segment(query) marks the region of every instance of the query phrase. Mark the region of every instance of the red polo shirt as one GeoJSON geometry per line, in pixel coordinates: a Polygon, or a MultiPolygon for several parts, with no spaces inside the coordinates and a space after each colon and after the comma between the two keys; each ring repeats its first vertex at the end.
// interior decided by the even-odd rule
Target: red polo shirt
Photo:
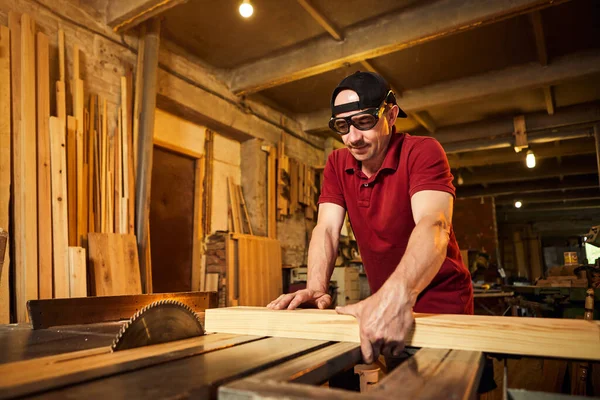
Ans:
{"type": "MultiPolygon", "coordinates": [[[[372,293],[378,290],[397,267],[405,252],[411,234],[415,226],[410,199],[414,193],[424,190],[434,190],[448,192],[455,196],[455,189],[452,183],[453,179],[445,153],[440,144],[434,138],[397,134],[394,129],[384,161],[380,169],[369,179],[361,170],[360,165],[347,149],[336,150],[329,156],[324,172],[324,178],[319,203],[335,203],[346,209],[357,241],[372,293]]],[[[414,311],[429,313],[473,314],[473,293],[470,274],[463,264],[454,232],[451,228],[446,257],[439,271],[430,284],[418,297],[414,311]]]]}

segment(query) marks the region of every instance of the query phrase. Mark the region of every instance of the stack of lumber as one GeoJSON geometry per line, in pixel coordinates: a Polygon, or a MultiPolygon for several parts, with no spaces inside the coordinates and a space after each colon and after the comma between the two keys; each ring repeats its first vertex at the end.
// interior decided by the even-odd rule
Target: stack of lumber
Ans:
{"type": "Polygon", "coordinates": [[[234,183],[231,177],[227,177],[229,201],[229,231],[232,232],[253,235],[253,232],[241,186],[234,183]]]}
{"type": "Polygon", "coordinates": [[[317,192],[317,188],[315,182],[315,169],[300,161],[289,157],[285,153],[285,145],[281,140],[278,147],[277,178],[277,217],[280,221],[284,216],[288,216],[292,215],[303,208],[306,219],[313,219],[317,210],[315,198],[317,192]]]}
{"type": "Polygon", "coordinates": [[[227,289],[227,305],[257,306],[264,306],[277,297],[282,293],[282,273],[281,246],[278,240],[265,237],[239,234],[231,234],[227,239],[226,245],[227,257],[226,288],[227,289]]]}
{"type": "Polygon", "coordinates": [[[88,291],[86,257],[89,232],[134,234],[135,164],[137,149],[134,145],[137,125],[134,115],[132,72],[127,72],[121,79],[121,99],[117,114],[110,112],[107,100],[85,91],[86,83],[82,77],[84,55],[77,45],[67,48],[63,31],[59,28],[56,40],[58,51],[58,69],[50,66],[50,37],[36,27],[36,22],[28,15],[9,12],[9,27],[0,26],[0,228],[8,231],[14,260],[4,259],[5,272],[0,278],[0,323],[8,323],[9,288],[7,276],[8,268],[14,269],[15,283],[11,289],[16,300],[16,321],[27,320],[27,300],[86,296],[88,291]],[[109,132],[109,115],[118,114],[115,131],[109,132]],[[50,116],[51,92],[56,98],[55,116],[50,116]],[[66,58],[73,60],[68,69],[72,74],[68,80],[66,58]],[[8,201],[14,202],[13,212],[9,216],[8,201]],[[58,76],[51,76],[50,71],[56,71],[58,76]]]}

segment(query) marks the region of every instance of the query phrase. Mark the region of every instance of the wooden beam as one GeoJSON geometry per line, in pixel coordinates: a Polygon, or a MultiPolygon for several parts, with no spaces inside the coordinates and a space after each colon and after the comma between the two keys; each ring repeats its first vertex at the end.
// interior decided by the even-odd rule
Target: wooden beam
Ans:
{"type": "Polygon", "coordinates": [[[310,0],[297,0],[300,5],[306,10],[315,21],[331,35],[335,40],[340,41],[344,40],[343,34],[322,12],[315,8],[315,7],[310,0]]]}
{"type": "MultiPolygon", "coordinates": [[[[573,359],[600,360],[600,326],[590,321],[510,317],[498,317],[467,315],[453,315],[415,314],[415,325],[407,335],[404,343],[408,346],[477,351],[495,353],[573,359]]],[[[358,323],[354,317],[347,315],[339,315],[333,310],[272,310],[261,307],[236,307],[211,309],[206,310],[205,324],[207,332],[229,333],[322,340],[360,342],[358,323]]]]}
{"type": "Polygon", "coordinates": [[[596,151],[597,165],[598,171],[599,183],[600,185],[600,124],[596,123],[594,126],[595,147],[596,151]]]}
{"type": "Polygon", "coordinates": [[[546,107],[548,114],[549,115],[553,115],[555,112],[555,107],[554,92],[552,86],[544,86],[543,89],[544,96],[546,107]]]}
{"type": "MultiPolygon", "coordinates": [[[[36,151],[37,143],[36,120],[36,90],[35,83],[36,79],[35,58],[35,23],[29,15],[23,14],[21,18],[21,104],[20,136],[13,145],[20,148],[21,156],[13,159],[16,165],[20,163],[20,179],[16,172],[17,168],[15,165],[15,181],[22,179],[23,185],[20,191],[15,196],[15,202],[20,202],[21,221],[22,225],[20,233],[16,231],[15,240],[22,241],[22,252],[16,254],[21,257],[21,266],[17,261],[17,316],[19,322],[27,320],[26,301],[38,298],[38,259],[37,198],[37,166],[36,151]]],[[[15,220],[15,227],[19,224],[15,220]]]]}
{"type": "Polygon", "coordinates": [[[512,17],[546,7],[554,2],[547,0],[523,0],[511,1],[505,0],[489,1],[483,4],[474,0],[443,0],[387,14],[370,24],[363,24],[347,30],[344,42],[334,42],[325,37],[275,56],[259,60],[237,68],[231,74],[230,86],[236,94],[248,94],[332,70],[345,65],[384,55],[455,33],[512,17]]]}
{"type": "Polygon", "coordinates": [[[529,18],[531,23],[534,34],[538,59],[539,63],[543,66],[546,66],[548,63],[548,58],[547,49],[541,14],[539,10],[535,10],[529,14],[529,18]]]}
{"type": "Polygon", "coordinates": [[[86,259],[86,253],[85,248],[79,247],[68,247],[68,254],[69,278],[69,296],[72,298],[79,298],[87,296],[87,282],[86,259]]]}
{"type": "Polygon", "coordinates": [[[77,119],[71,116],[67,116],[66,123],[66,151],[67,161],[68,207],[69,229],[69,245],[73,246],[77,245],[77,192],[77,146],[76,142],[77,132],[77,119]]]}
{"type": "Polygon", "coordinates": [[[530,169],[525,166],[525,162],[515,163],[507,165],[503,168],[499,168],[496,166],[489,166],[476,168],[472,174],[463,170],[462,174],[464,185],[485,184],[508,182],[529,181],[560,176],[582,175],[596,173],[597,167],[589,156],[581,156],[576,160],[563,160],[562,164],[558,164],[557,159],[546,159],[538,160],[536,168],[530,169]]]}
{"type": "Polygon", "coordinates": [[[526,193],[539,193],[596,188],[598,187],[598,180],[595,174],[591,175],[575,176],[565,177],[562,181],[557,178],[553,178],[531,182],[518,182],[491,184],[485,189],[478,186],[467,187],[463,186],[457,188],[457,198],[475,198],[491,196],[511,195],[517,193],[523,194],[526,193]]]}
{"type": "MultiPolygon", "coordinates": [[[[592,51],[563,57],[546,66],[542,66],[538,64],[528,64],[459,79],[433,84],[422,88],[405,91],[399,103],[403,110],[408,113],[456,103],[472,101],[489,96],[503,93],[531,88],[540,88],[600,72],[600,51],[592,51]]],[[[303,122],[304,131],[325,130],[331,112],[327,109],[297,117],[303,122]]]]}
{"type": "Polygon", "coordinates": [[[498,206],[513,206],[516,199],[520,200],[525,204],[552,203],[560,202],[567,203],[577,201],[600,199],[600,190],[597,188],[592,188],[588,189],[584,189],[567,191],[566,192],[560,191],[541,193],[532,193],[528,194],[520,193],[512,195],[495,196],[495,204],[498,206]]]}
{"type": "Polygon", "coordinates": [[[50,115],[50,106],[49,49],[48,36],[41,32],[37,32],[37,52],[36,56],[37,66],[37,156],[38,216],[38,243],[39,265],[39,298],[43,299],[52,298],[53,294],[53,268],[52,223],[51,173],[49,119],[50,115]]]}
{"type": "MultiPolygon", "coordinates": [[[[523,152],[517,153],[511,148],[503,148],[501,149],[488,150],[451,154],[447,154],[451,168],[455,169],[460,168],[473,167],[524,161],[526,154],[523,152]]],[[[562,156],[568,156],[595,153],[595,141],[593,137],[588,138],[569,140],[530,145],[530,149],[534,152],[536,159],[550,158],[562,156]],[[556,147],[555,143],[561,143],[556,147]]]]}
{"type": "MultiPolygon", "coordinates": [[[[158,59],[158,54],[160,39],[160,20],[156,18],[149,22],[144,40],[143,85],[143,96],[141,107],[139,130],[139,142],[138,163],[136,175],[135,206],[135,228],[138,244],[138,253],[142,255],[146,254],[149,238],[149,219],[152,169],[153,138],[156,103],[158,59]]],[[[142,280],[142,287],[143,293],[148,293],[148,288],[146,268],[148,268],[145,257],[140,257],[140,269],[142,280]]]]}
{"type": "Polygon", "coordinates": [[[501,210],[504,212],[516,212],[514,213],[529,211],[541,211],[574,210],[579,210],[600,209],[600,203],[596,198],[592,200],[577,200],[561,203],[541,203],[531,204],[523,203],[523,206],[519,209],[510,206],[506,206],[501,210]]]}
{"type": "Polygon", "coordinates": [[[152,18],[177,5],[187,2],[187,0],[134,0],[130,1],[110,0],[108,6],[106,20],[107,25],[113,28],[114,32],[122,32],[130,29],[152,18]]]}
{"type": "MultiPolygon", "coordinates": [[[[11,71],[10,30],[5,26],[0,25],[0,226],[5,232],[12,228],[9,223],[10,219],[10,211],[9,207],[11,196],[11,161],[12,157],[11,152],[12,133],[11,124],[11,71]]],[[[10,323],[10,304],[9,283],[10,251],[7,250],[0,261],[3,265],[3,269],[0,272],[0,324],[6,324],[10,323]]],[[[10,240],[6,245],[10,245],[10,240]]]]}
{"type": "Polygon", "coordinates": [[[180,293],[169,293],[134,295],[112,296],[44,300],[30,301],[28,307],[33,329],[45,329],[52,326],[87,324],[94,323],[115,321],[128,319],[145,306],[157,301],[169,299],[176,300],[191,307],[196,312],[201,312],[208,308],[214,308],[218,306],[218,297],[216,293],[191,292],[182,292],[180,293]]]}
{"type": "Polygon", "coordinates": [[[204,236],[202,215],[204,207],[204,193],[203,193],[205,162],[203,157],[195,159],[194,194],[193,230],[192,266],[191,287],[193,291],[204,291],[206,274],[205,268],[204,247],[204,236]]]}
{"type": "Polygon", "coordinates": [[[408,115],[414,119],[430,133],[435,133],[437,128],[437,124],[431,116],[427,111],[420,111],[414,112],[408,115]]]}
{"type": "Polygon", "coordinates": [[[49,124],[51,156],[52,212],[53,244],[53,255],[54,267],[53,272],[54,298],[69,298],[68,273],[69,217],[68,219],[67,183],[66,140],[63,121],[55,117],[50,117],[49,124]]]}

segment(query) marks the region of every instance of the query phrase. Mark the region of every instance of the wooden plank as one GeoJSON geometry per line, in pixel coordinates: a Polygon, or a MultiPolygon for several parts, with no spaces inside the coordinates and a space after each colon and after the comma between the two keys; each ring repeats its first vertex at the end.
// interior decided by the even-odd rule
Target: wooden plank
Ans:
{"type": "MultiPolygon", "coordinates": [[[[9,206],[11,194],[11,137],[12,133],[11,128],[11,72],[10,65],[11,61],[10,42],[10,31],[7,27],[0,25],[0,227],[6,231],[10,229],[10,211],[9,206]]],[[[0,258],[0,263],[4,264],[0,271],[0,324],[8,324],[10,321],[10,312],[9,308],[10,302],[9,285],[10,251],[6,251],[0,258]]]]}
{"type": "Polygon", "coordinates": [[[114,223],[115,233],[124,233],[122,225],[122,199],[123,193],[122,170],[122,111],[120,107],[118,110],[117,125],[114,137],[114,204],[113,202],[114,223]]]}
{"type": "Polygon", "coordinates": [[[82,298],[42,300],[30,301],[28,307],[33,329],[44,329],[55,326],[85,324],[123,320],[128,319],[143,307],[156,301],[168,299],[176,300],[191,307],[196,312],[202,312],[209,308],[215,308],[218,304],[218,296],[214,293],[192,292],[183,292],[179,293],[171,293],[91,297],[82,298]]]}
{"type": "Polygon", "coordinates": [[[88,381],[116,374],[124,373],[158,364],[198,355],[256,340],[257,337],[221,334],[202,336],[170,343],[166,343],[134,349],[127,351],[110,352],[110,347],[92,349],[0,365],[0,372],[4,379],[0,383],[0,398],[21,397],[60,387],[88,381]]]}
{"type": "Polygon", "coordinates": [[[194,193],[193,236],[192,261],[191,289],[195,291],[200,290],[204,290],[205,280],[204,258],[203,243],[203,227],[202,220],[203,200],[204,162],[203,158],[200,158],[195,161],[195,180],[194,185],[195,189],[194,193]]]}
{"type": "Polygon", "coordinates": [[[77,211],[78,208],[77,197],[77,120],[71,116],[67,116],[66,125],[66,144],[67,166],[68,202],[69,232],[69,246],[77,246],[77,211]]]}
{"type": "Polygon", "coordinates": [[[206,276],[206,291],[209,292],[218,292],[219,288],[218,282],[219,280],[219,273],[207,273],[206,276]]]}
{"type": "Polygon", "coordinates": [[[227,306],[237,306],[238,304],[239,293],[238,284],[236,265],[236,254],[235,249],[236,243],[232,236],[227,234],[225,243],[226,245],[226,274],[227,306]]]}
{"type": "MultiPolygon", "coordinates": [[[[138,49],[136,64],[136,66],[134,96],[133,121],[133,129],[132,133],[133,137],[133,150],[134,172],[137,176],[138,160],[139,125],[141,110],[141,99],[143,95],[143,69],[144,45],[146,29],[146,25],[142,25],[139,30],[138,49]]],[[[155,127],[155,133],[157,130],[155,127]]]]}
{"type": "Polygon", "coordinates": [[[67,180],[66,141],[63,122],[56,117],[50,117],[49,122],[50,138],[51,160],[51,177],[52,213],[53,245],[53,262],[54,264],[53,275],[54,298],[65,298],[69,296],[68,261],[67,262],[69,235],[69,225],[67,195],[67,180]]]}
{"type": "Polygon", "coordinates": [[[108,194],[112,195],[112,191],[108,191],[107,183],[108,165],[107,161],[108,153],[108,145],[107,116],[106,117],[107,109],[107,103],[105,98],[103,101],[103,106],[101,116],[101,134],[100,138],[101,148],[100,182],[101,192],[100,190],[101,227],[102,227],[100,232],[104,233],[108,232],[107,220],[108,220],[107,210],[108,206],[108,200],[107,196],[108,194]]]}
{"type": "Polygon", "coordinates": [[[227,180],[229,199],[232,214],[233,226],[233,231],[239,233],[243,233],[240,221],[240,214],[239,216],[240,209],[236,194],[235,185],[232,180],[228,175],[227,180]]]}
{"type": "Polygon", "coordinates": [[[88,203],[87,209],[88,211],[88,231],[96,232],[96,214],[97,210],[95,198],[95,187],[97,179],[96,170],[96,165],[97,163],[95,155],[97,154],[96,143],[97,142],[96,137],[95,120],[96,116],[96,95],[90,95],[89,106],[89,123],[86,132],[88,139],[88,154],[87,159],[88,171],[87,180],[88,188],[86,196],[88,203]]]}
{"type": "Polygon", "coordinates": [[[132,109],[133,105],[132,99],[133,83],[132,71],[129,68],[126,75],[126,105],[124,110],[124,114],[127,119],[125,126],[127,135],[128,153],[127,161],[128,181],[129,189],[128,194],[128,220],[127,218],[128,233],[135,234],[135,189],[135,167],[133,153],[132,115],[133,111],[132,109]]]}
{"type": "Polygon", "coordinates": [[[277,238],[277,230],[276,226],[277,220],[277,207],[276,203],[277,183],[277,170],[276,166],[277,156],[277,150],[273,147],[269,147],[268,154],[267,177],[268,192],[267,209],[268,215],[268,237],[273,239],[277,238]]]}
{"type": "Polygon", "coordinates": [[[86,254],[85,249],[81,247],[69,247],[68,250],[69,278],[69,296],[73,298],[82,297],[87,297],[86,254]]]}
{"type": "MultiPolygon", "coordinates": [[[[75,113],[75,117],[77,121],[76,136],[76,173],[77,187],[76,191],[77,201],[77,235],[76,240],[77,246],[81,246],[83,242],[84,238],[87,233],[87,217],[86,210],[87,202],[85,196],[85,184],[87,176],[84,175],[84,167],[86,152],[85,153],[84,126],[84,102],[83,81],[77,78],[74,82],[74,93],[73,104],[75,113]]],[[[79,54],[77,50],[75,54],[79,54]]]]}
{"type": "Polygon", "coordinates": [[[57,116],[61,122],[62,127],[63,135],[65,134],[67,120],[66,109],[66,94],[65,81],[56,81],[56,98],[57,116]]]}
{"type": "Polygon", "coordinates": [[[60,27],[58,30],[58,39],[59,61],[59,75],[60,81],[65,82],[66,80],[65,65],[65,45],[64,32],[60,27]]]}
{"type": "MultiPolygon", "coordinates": [[[[17,261],[17,315],[18,321],[24,321],[27,316],[25,301],[38,298],[38,270],[37,203],[37,170],[36,149],[37,145],[36,126],[36,100],[35,37],[35,23],[28,14],[23,14],[21,18],[21,127],[19,139],[14,143],[14,147],[20,147],[22,157],[14,157],[15,164],[22,164],[21,175],[23,182],[20,192],[16,192],[15,201],[19,200],[22,205],[20,209],[22,216],[21,221],[23,225],[20,234],[16,232],[15,240],[23,242],[22,252],[15,254],[21,256],[22,266],[17,261]]],[[[15,219],[15,228],[18,223],[15,219]]]]}
{"type": "Polygon", "coordinates": [[[244,214],[245,219],[247,222],[248,229],[248,233],[253,236],[253,231],[251,222],[249,217],[248,210],[243,193],[242,188],[240,185],[236,185],[236,186],[238,193],[238,197],[240,200],[242,210],[244,214]]]}
{"type": "Polygon", "coordinates": [[[52,223],[51,177],[49,131],[50,106],[49,57],[49,49],[48,36],[41,32],[37,32],[37,39],[37,141],[37,163],[38,213],[37,220],[38,224],[39,284],[39,298],[53,298],[53,282],[52,223]]]}
{"type": "Polygon", "coordinates": [[[137,245],[135,236],[126,234],[92,233],[88,237],[88,246],[92,284],[92,295],[101,296],[133,294],[142,294],[137,245]]]}
{"type": "MultiPolygon", "coordinates": [[[[408,334],[405,342],[407,346],[441,348],[557,358],[593,360],[600,360],[600,326],[589,321],[558,319],[483,316],[453,315],[415,314],[415,325],[408,334]]],[[[358,323],[354,317],[346,315],[339,315],[333,310],[311,310],[277,311],[259,307],[235,307],[209,310],[206,313],[206,329],[210,332],[232,333],[339,341],[359,342],[358,323]]]]}

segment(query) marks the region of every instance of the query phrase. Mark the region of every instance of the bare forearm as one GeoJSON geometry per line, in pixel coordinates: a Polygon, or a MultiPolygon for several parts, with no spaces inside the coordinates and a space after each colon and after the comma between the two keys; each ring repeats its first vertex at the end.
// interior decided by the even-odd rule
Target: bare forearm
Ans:
{"type": "Polygon", "coordinates": [[[332,272],[334,267],[337,254],[339,239],[339,233],[332,232],[325,227],[317,225],[313,230],[308,253],[308,267],[307,288],[319,291],[326,292],[332,272]]]}
{"type": "Polygon", "coordinates": [[[407,249],[399,265],[384,286],[390,289],[396,296],[400,296],[400,302],[414,306],[419,293],[426,288],[438,272],[445,258],[449,239],[450,225],[444,216],[440,214],[423,217],[415,227],[410,237],[407,249]]]}

